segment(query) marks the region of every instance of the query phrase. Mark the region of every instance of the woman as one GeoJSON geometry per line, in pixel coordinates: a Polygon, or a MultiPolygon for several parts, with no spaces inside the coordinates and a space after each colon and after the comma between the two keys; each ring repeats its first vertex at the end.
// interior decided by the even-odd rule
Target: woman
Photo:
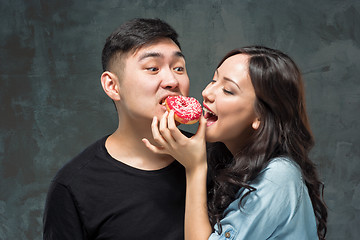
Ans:
{"type": "Polygon", "coordinates": [[[295,63],[286,55],[276,50],[257,46],[233,50],[224,57],[215,72],[213,81],[203,91],[204,116],[200,121],[198,132],[191,138],[184,137],[177,129],[173,117],[173,112],[165,113],[160,122],[155,117],[152,126],[154,138],[159,146],[152,145],[144,138],[145,145],[154,152],[170,154],[186,167],[187,189],[185,220],[185,239],[194,239],[325,239],[327,212],[322,196],[323,186],[318,177],[314,163],[310,160],[308,154],[314,143],[305,108],[304,91],[301,74],[295,63]],[[206,161],[205,140],[213,143],[208,152],[208,164],[206,161]],[[207,189],[207,173],[208,169],[210,182],[207,189]]]}

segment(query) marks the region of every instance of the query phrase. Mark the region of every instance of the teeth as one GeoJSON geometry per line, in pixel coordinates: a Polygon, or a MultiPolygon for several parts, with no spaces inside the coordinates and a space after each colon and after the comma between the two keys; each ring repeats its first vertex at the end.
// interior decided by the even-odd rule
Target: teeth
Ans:
{"type": "Polygon", "coordinates": [[[204,107],[203,108],[204,114],[209,113],[215,116],[217,116],[215,113],[208,109],[204,107]]]}

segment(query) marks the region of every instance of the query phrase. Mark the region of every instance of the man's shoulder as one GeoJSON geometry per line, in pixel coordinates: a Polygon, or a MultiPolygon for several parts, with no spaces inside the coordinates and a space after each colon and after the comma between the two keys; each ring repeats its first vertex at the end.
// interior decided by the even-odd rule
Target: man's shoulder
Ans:
{"type": "Polygon", "coordinates": [[[65,164],[57,173],[54,178],[53,181],[61,183],[65,185],[68,185],[70,181],[71,182],[73,178],[78,176],[82,171],[84,169],[92,162],[94,161],[102,150],[102,146],[104,143],[107,137],[103,137],[90,145],[77,155],[66,163],[65,164]]]}

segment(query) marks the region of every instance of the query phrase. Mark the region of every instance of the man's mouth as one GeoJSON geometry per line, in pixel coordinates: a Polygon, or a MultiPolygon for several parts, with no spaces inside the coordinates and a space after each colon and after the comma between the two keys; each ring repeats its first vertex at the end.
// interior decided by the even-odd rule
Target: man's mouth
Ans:
{"type": "Polygon", "coordinates": [[[203,110],[205,119],[207,120],[207,126],[209,126],[216,122],[218,120],[218,116],[216,114],[206,107],[204,107],[203,110]]]}
{"type": "MultiPolygon", "coordinates": [[[[167,95],[167,96],[161,99],[159,103],[161,105],[165,106],[165,104],[166,106],[165,101],[168,96],[177,96],[175,95],[167,95]]],[[[181,94],[176,94],[179,95],[181,94]]]]}

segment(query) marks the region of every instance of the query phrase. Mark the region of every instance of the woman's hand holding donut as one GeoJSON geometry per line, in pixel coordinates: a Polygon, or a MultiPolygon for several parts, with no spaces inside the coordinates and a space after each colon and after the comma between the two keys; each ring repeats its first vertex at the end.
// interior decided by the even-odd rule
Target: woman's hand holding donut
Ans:
{"type": "Polygon", "coordinates": [[[170,113],[166,112],[162,117],[160,123],[155,116],[152,123],[152,133],[155,141],[160,147],[152,145],[147,139],[143,139],[143,141],[148,148],[155,153],[164,154],[169,154],[184,166],[186,170],[186,186],[185,231],[185,240],[200,239],[208,239],[212,230],[208,217],[206,190],[207,164],[206,157],[206,145],[205,141],[206,119],[202,116],[201,116],[198,129],[196,134],[190,138],[184,136],[176,126],[174,118],[174,112],[170,110],[170,113]]]}
{"type": "Polygon", "coordinates": [[[196,134],[190,138],[184,136],[176,126],[174,118],[174,112],[170,111],[165,113],[159,121],[155,116],[151,126],[154,140],[160,147],[152,145],[146,138],[142,140],[148,149],[155,153],[162,154],[169,154],[182,164],[186,169],[187,173],[191,172],[197,169],[207,170],[206,153],[205,131],[206,127],[206,119],[202,116],[199,123],[199,127],[196,134]]]}

